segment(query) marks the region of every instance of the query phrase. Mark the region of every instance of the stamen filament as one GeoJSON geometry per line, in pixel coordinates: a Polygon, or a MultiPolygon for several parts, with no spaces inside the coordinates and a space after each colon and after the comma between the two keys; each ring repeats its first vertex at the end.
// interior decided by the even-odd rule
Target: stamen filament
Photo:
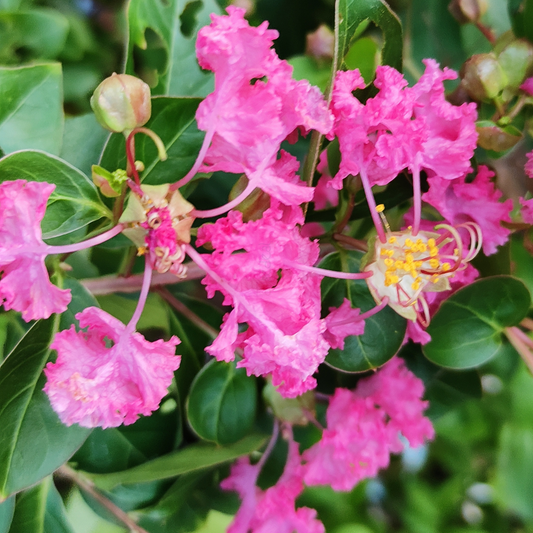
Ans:
{"type": "Polygon", "coordinates": [[[141,290],[138,302],[135,310],[133,315],[126,328],[125,333],[131,335],[135,330],[138,322],[141,316],[146,303],[147,298],[150,288],[152,277],[152,268],[150,263],[149,256],[146,256],[145,261],[145,268],[141,290]]]}
{"type": "Polygon", "coordinates": [[[350,273],[331,270],[318,267],[312,267],[307,265],[303,265],[295,262],[289,261],[285,261],[286,265],[299,270],[319,275],[334,278],[351,280],[349,279],[364,279],[368,278],[372,276],[371,272],[354,273],[350,273]]]}
{"type": "Polygon", "coordinates": [[[365,170],[362,167],[360,171],[361,182],[362,182],[370,212],[372,218],[380,241],[384,244],[387,240],[382,224],[380,217],[378,213],[376,204],[370,184],[365,170]]]}
{"type": "Polygon", "coordinates": [[[62,254],[71,253],[95,246],[109,240],[123,231],[123,224],[118,224],[109,230],[85,241],[78,243],[59,246],[47,246],[48,254],[62,254]]]}
{"type": "Polygon", "coordinates": [[[220,207],[209,210],[197,210],[195,209],[191,211],[191,216],[198,218],[208,218],[213,217],[224,214],[232,209],[238,205],[248,197],[255,189],[255,185],[250,181],[244,190],[244,191],[235,198],[229,202],[220,207]]]}

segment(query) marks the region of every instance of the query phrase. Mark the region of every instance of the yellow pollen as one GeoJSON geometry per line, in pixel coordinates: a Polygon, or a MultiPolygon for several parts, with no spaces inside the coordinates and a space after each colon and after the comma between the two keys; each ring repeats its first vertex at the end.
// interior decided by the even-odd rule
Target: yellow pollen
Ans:
{"type": "Polygon", "coordinates": [[[384,260],[384,264],[388,267],[389,267],[393,266],[394,262],[391,258],[387,258],[384,260]]]}
{"type": "Polygon", "coordinates": [[[411,253],[407,253],[405,256],[405,260],[407,264],[413,263],[414,259],[412,254],[411,253]]]}
{"type": "Polygon", "coordinates": [[[411,284],[411,288],[416,291],[420,288],[420,283],[417,281],[416,281],[411,284]]]}
{"type": "Polygon", "coordinates": [[[405,244],[406,246],[411,248],[413,245],[414,244],[412,240],[408,238],[405,240],[405,244]]]}
{"type": "Polygon", "coordinates": [[[387,254],[385,255],[389,255],[387,256],[392,257],[394,254],[394,250],[387,250],[387,254]]]}
{"type": "Polygon", "coordinates": [[[435,269],[439,267],[439,260],[434,258],[432,259],[430,259],[429,262],[431,268],[435,269]]]}
{"type": "Polygon", "coordinates": [[[416,268],[421,268],[423,264],[423,261],[415,261],[415,263],[414,264],[416,268]]]}
{"type": "Polygon", "coordinates": [[[443,263],[442,266],[443,271],[447,271],[450,270],[451,267],[449,263],[445,262],[447,263],[443,263]]]}
{"type": "Polygon", "coordinates": [[[380,204],[375,207],[377,208],[375,208],[378,213],[382,213],[383,212],[385,208],[384,204],[380,204]]]}
{"type": "Polygon", "coordinates": [[[436,283],[438,282],[440,278],[437,276],[433,276],[431,279],[432,283],[436,283]]]}
{"type": "Polygon", "coordinates": [[[401,269],[405,270],[404,263],[404,262],[400,260],[396,260],[394,263],[394,265],[397,269],[401,269]]]}
{"type": "Polygon", "coordinates": [[[436,247],[430,247],[429,252],[430,256],[432,257],[436,257],[438,254],[438,248],[436,247]]]}
{"type": "Polygon", "coordinates": [[[434,248],[436,246],[436,242],[434,238],[430,238],[429,240],[428,238],[427,244],[430,248],[434,248]]]}
{"type": "Polygon", "coordinates": [[[140,256],[145,255],[146,251],[146,247],[139,247],[137,252],[137,256],[140,256]]]}
{"type": "Polygon", "coordinates": [[[391,236],[388,241],[391,244],[395,243],[397,240],[398,239],[394,236],[391,236]]]}

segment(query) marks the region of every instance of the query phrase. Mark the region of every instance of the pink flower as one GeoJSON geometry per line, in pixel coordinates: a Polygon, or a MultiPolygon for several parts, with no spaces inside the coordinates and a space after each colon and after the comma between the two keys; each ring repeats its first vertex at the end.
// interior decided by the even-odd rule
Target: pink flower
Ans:
{"type": "Polygon", "coordinates": [[[312,375],[326,357],[329,347],[323,336],[327,326],[321,318],[320,284],[321,276],[300,269],[314,264],[318,258],[318,244],[300,235],[292,217],[286,222],[281,211],[268,209],[261,220],[244,223],[240,212],[232,212],[212,225],[205,225],[199,229],[197,243],[202,244],[209,241],[214,249],[213,254],[201,256],[211,270],[203,281],[211,298],[217,290],[225,294],[224,304],[235,307],[225,318],[219,336],[207,350],[219,360],[229,361],[234,359],[234,350],[241,347],[244,356],[237,366],[246,368],[249,375],[271,375],[275,386],[280,386],[279,392],[287,397],[294,397],[314,387],[316,383],[312,375]],[[248,323],[248,330],[238,334],[238,323],[248,323]]]}
{"type": "Polygon", "coordinates": [[[431,422],[422,415],[428,403],[421,400],[424,390],[422,382],[406,369],[402,359],[394,358],[374,375],[359,381],[356,391],[338,388],[331,399],[327,412],[327,426],[320,441],[304,452],[305,469],[304,480],[307,485],[330,484],[334,490],[350,490],[362,479],[375,476],[381,468],[388,466],[391,453],[397,453],[403,449],[398,437],[401,432],[413,446],[421,445],[426,439],[433,439],[434,433],[431,422]]]}
{"type": "Polygon", "coordinates": [[[140,333],[132,333],[120,321],[98,308],[90,307],[76,315],[81,328],[89,328],[86,332],[76,332],[75,327],[57,333],[51,346],[58,354],[56,362],[47,364],[44,371],[48,380],[44,390],[48,395],[53,408],[66,426],[75,423],[85,427],[113,427],[131,424],[141,415],[148,415],[157,408],[173,378],[173,371],[179,367],[180,357],[174,355],[174,348],[180,341],[176,336],[165,342],[161,340],[148,343],[140,333]]]}
{"type": "Polygon", "coordinates": [[[338,308],[329,308],[330,313],[325,318],[327,330],[324,335],[325,338],[332,348],[344,349],[344,341],[347,336],[354,335],[363,335],[365,325],[364,320],[359,319],[360,309],[355,309],[351,307],[351,302],[345,298],[342,305],[338,308]]]}
{"type": "Polygon", "coordinates": [[[525,169],[524,169],[526,174],[529,178],[533,178],[533,151],[530,152],[526,154],[527,160],[526,164],[525,165],[525,169]]]}
{"type": "MultiPolygon", "coordinates": [[[[200,129],[207,132],[206,136],[212,136],[212,141],[205,158],[206,171],[221,170],[236,173],[245,173],[253,184],[287,205],[298,205],[312,199],[313,190],[300,183],[292,169],[276,165],[280,144],[299,127],[305,132],[314,129],[327,134],[332,127],[332,119],[323,96],[317,88],[310,86],[307,81],[296,81],[291,78],[292,68],[287,62],[279,59],[272,47],[272,42],[278,35],[277,31],[267,29],[267,24],[263,23],[258,27],[250,27],[244,16],[244,10],[231,6],[227,9],[229,16],[212,16],[212,23],[199,31],[197,43],[197,54],[201,67],[215,72],[215,91],[200,104],[196,117],[200,129]]],[[[297,162],[291,155],[283,156],[297,162]]]]}
{"type": "Polygon", "coordinates": [[[468,221],[474,221],[481,229],[483,237],[483,250],[486,255],[494,254],[498,246],[506,243],[511,230],[503,226],[501,222],[511,222],[510,213],[512,209],[512,200],[508,199],[504,202],[499,201],[502,196],[501,192],[496,189],[491,179],[495,175],[485,166],[481,165],[477,175],[472,182],[467,183],[465,177],[450,181],[435,176],[429,179],[430,189],[422,198],[438,210],[441,215],[451,224],[455,226],[468,221]]]}
{"type": "Polygon", "coordinates": [[[529,224],[533,224],[533,199],[527,200],[522,199],[524,198],[519,198],[520,203],[522,207],[521,212],[522,218],[525,223],[529,224]]]}
{"type": "Polygon", "coordinates": [[[533,77],[529,77],[520,85],[520,89],[527,93],[528,95],[533,96],[533,77]]]}
{"type": "Polygon", "coordinates": [[[61,290],[50,282],[44,261],[50,249],[42,240],[40,223],[44,216],[48,198],[56,186],[42,182],[27,182],[23,180],[2,182],[0,188],[0,270],[3,274],[0,283],[0,303],[4,303],[5,310],[13,309],[22,313],[23,320],[27,321],[49,317],[53,313],[63,313],[71,299],[69,290],[61,290]]]}
{"type": "Polygon", "coordinates": [[[221,487],[225,490],[233,490],[238,492],[243,501],[241,506],[232,523],[228,529],[228,533],[324,533],[325,529],[322,523],[316,519],[316,513],[315,509],[303,508],[295,509],[295,500],[303,490],[303,471],[298,450],[298,443],[291,439],[289,443],[289,452],[284,472],[276,484],[265,491],[261,491],[256,485],[260,465],[250,465],[248,458],[240,459],[232,467],[230,476],[221,482],[221,487]]]}

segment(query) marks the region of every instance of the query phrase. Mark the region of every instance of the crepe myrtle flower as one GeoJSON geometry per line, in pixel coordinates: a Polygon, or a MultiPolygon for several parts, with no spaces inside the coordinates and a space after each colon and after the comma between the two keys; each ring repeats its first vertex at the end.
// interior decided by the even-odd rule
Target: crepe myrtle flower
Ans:
{"type": "Polygon", "coordinates": [[[122,232],[122,225],[118,225],[106,232],[80,243],[62,246],[51,246],[42,241],[41,222],[44,216],[48,199],[56,186],[45,182],[28,182],[24,180],[4,181],[0,186],[0,302],[7,311],[11,309],[21,312],[25,321],[49,318],[51,314],[64,312],[71,298],[69,290],[62,290],[51,283],[45,264],[45,258],[49,255],[70,253],[99,244],[122,232]]]}

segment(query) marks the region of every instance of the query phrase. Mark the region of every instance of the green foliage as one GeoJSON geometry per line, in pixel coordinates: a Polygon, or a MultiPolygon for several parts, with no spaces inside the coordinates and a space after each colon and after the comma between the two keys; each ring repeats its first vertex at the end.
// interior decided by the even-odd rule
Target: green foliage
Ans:
{"type": "MultiPolygon", "coordinates": [[[[378,313],[365,320],[365,327],[364,334],[359,336],[350,336],[346,338],[344,350],[331,349],[326,360],[328,365],[345,372],[361,372],[379,367],[393,357],[400,347],[405,335],[406,321],[387,306],[378,313]]],[[[343,280],[325,277],[322,282],[322,301],[324,313],[332,307],[339,307],[345,298],[349,299],[354,307],[360,308],[362,313],[372,309],[376,304],[364,280],[343,280]]],[[[328,255],[320,264],[320,268],[348,272],[358,272],[363,254],[359,252],[351,251],[344,253],[336,253],[328,255]]]]}
{"type": "Polygon", "coordinates": [[[423,349],[425,355],[432,361],[442,366],[454,368],[469,368],[477,366],[487,361],[501,349],[503,344],[502,333],[506,327],[517,325],[526,315],[531,303],[531,296],[523,283],[512,277],[499,276],[480,280],[458,291],[444,302],[434,317],[428,329],[432,339],[423,349]]]}

